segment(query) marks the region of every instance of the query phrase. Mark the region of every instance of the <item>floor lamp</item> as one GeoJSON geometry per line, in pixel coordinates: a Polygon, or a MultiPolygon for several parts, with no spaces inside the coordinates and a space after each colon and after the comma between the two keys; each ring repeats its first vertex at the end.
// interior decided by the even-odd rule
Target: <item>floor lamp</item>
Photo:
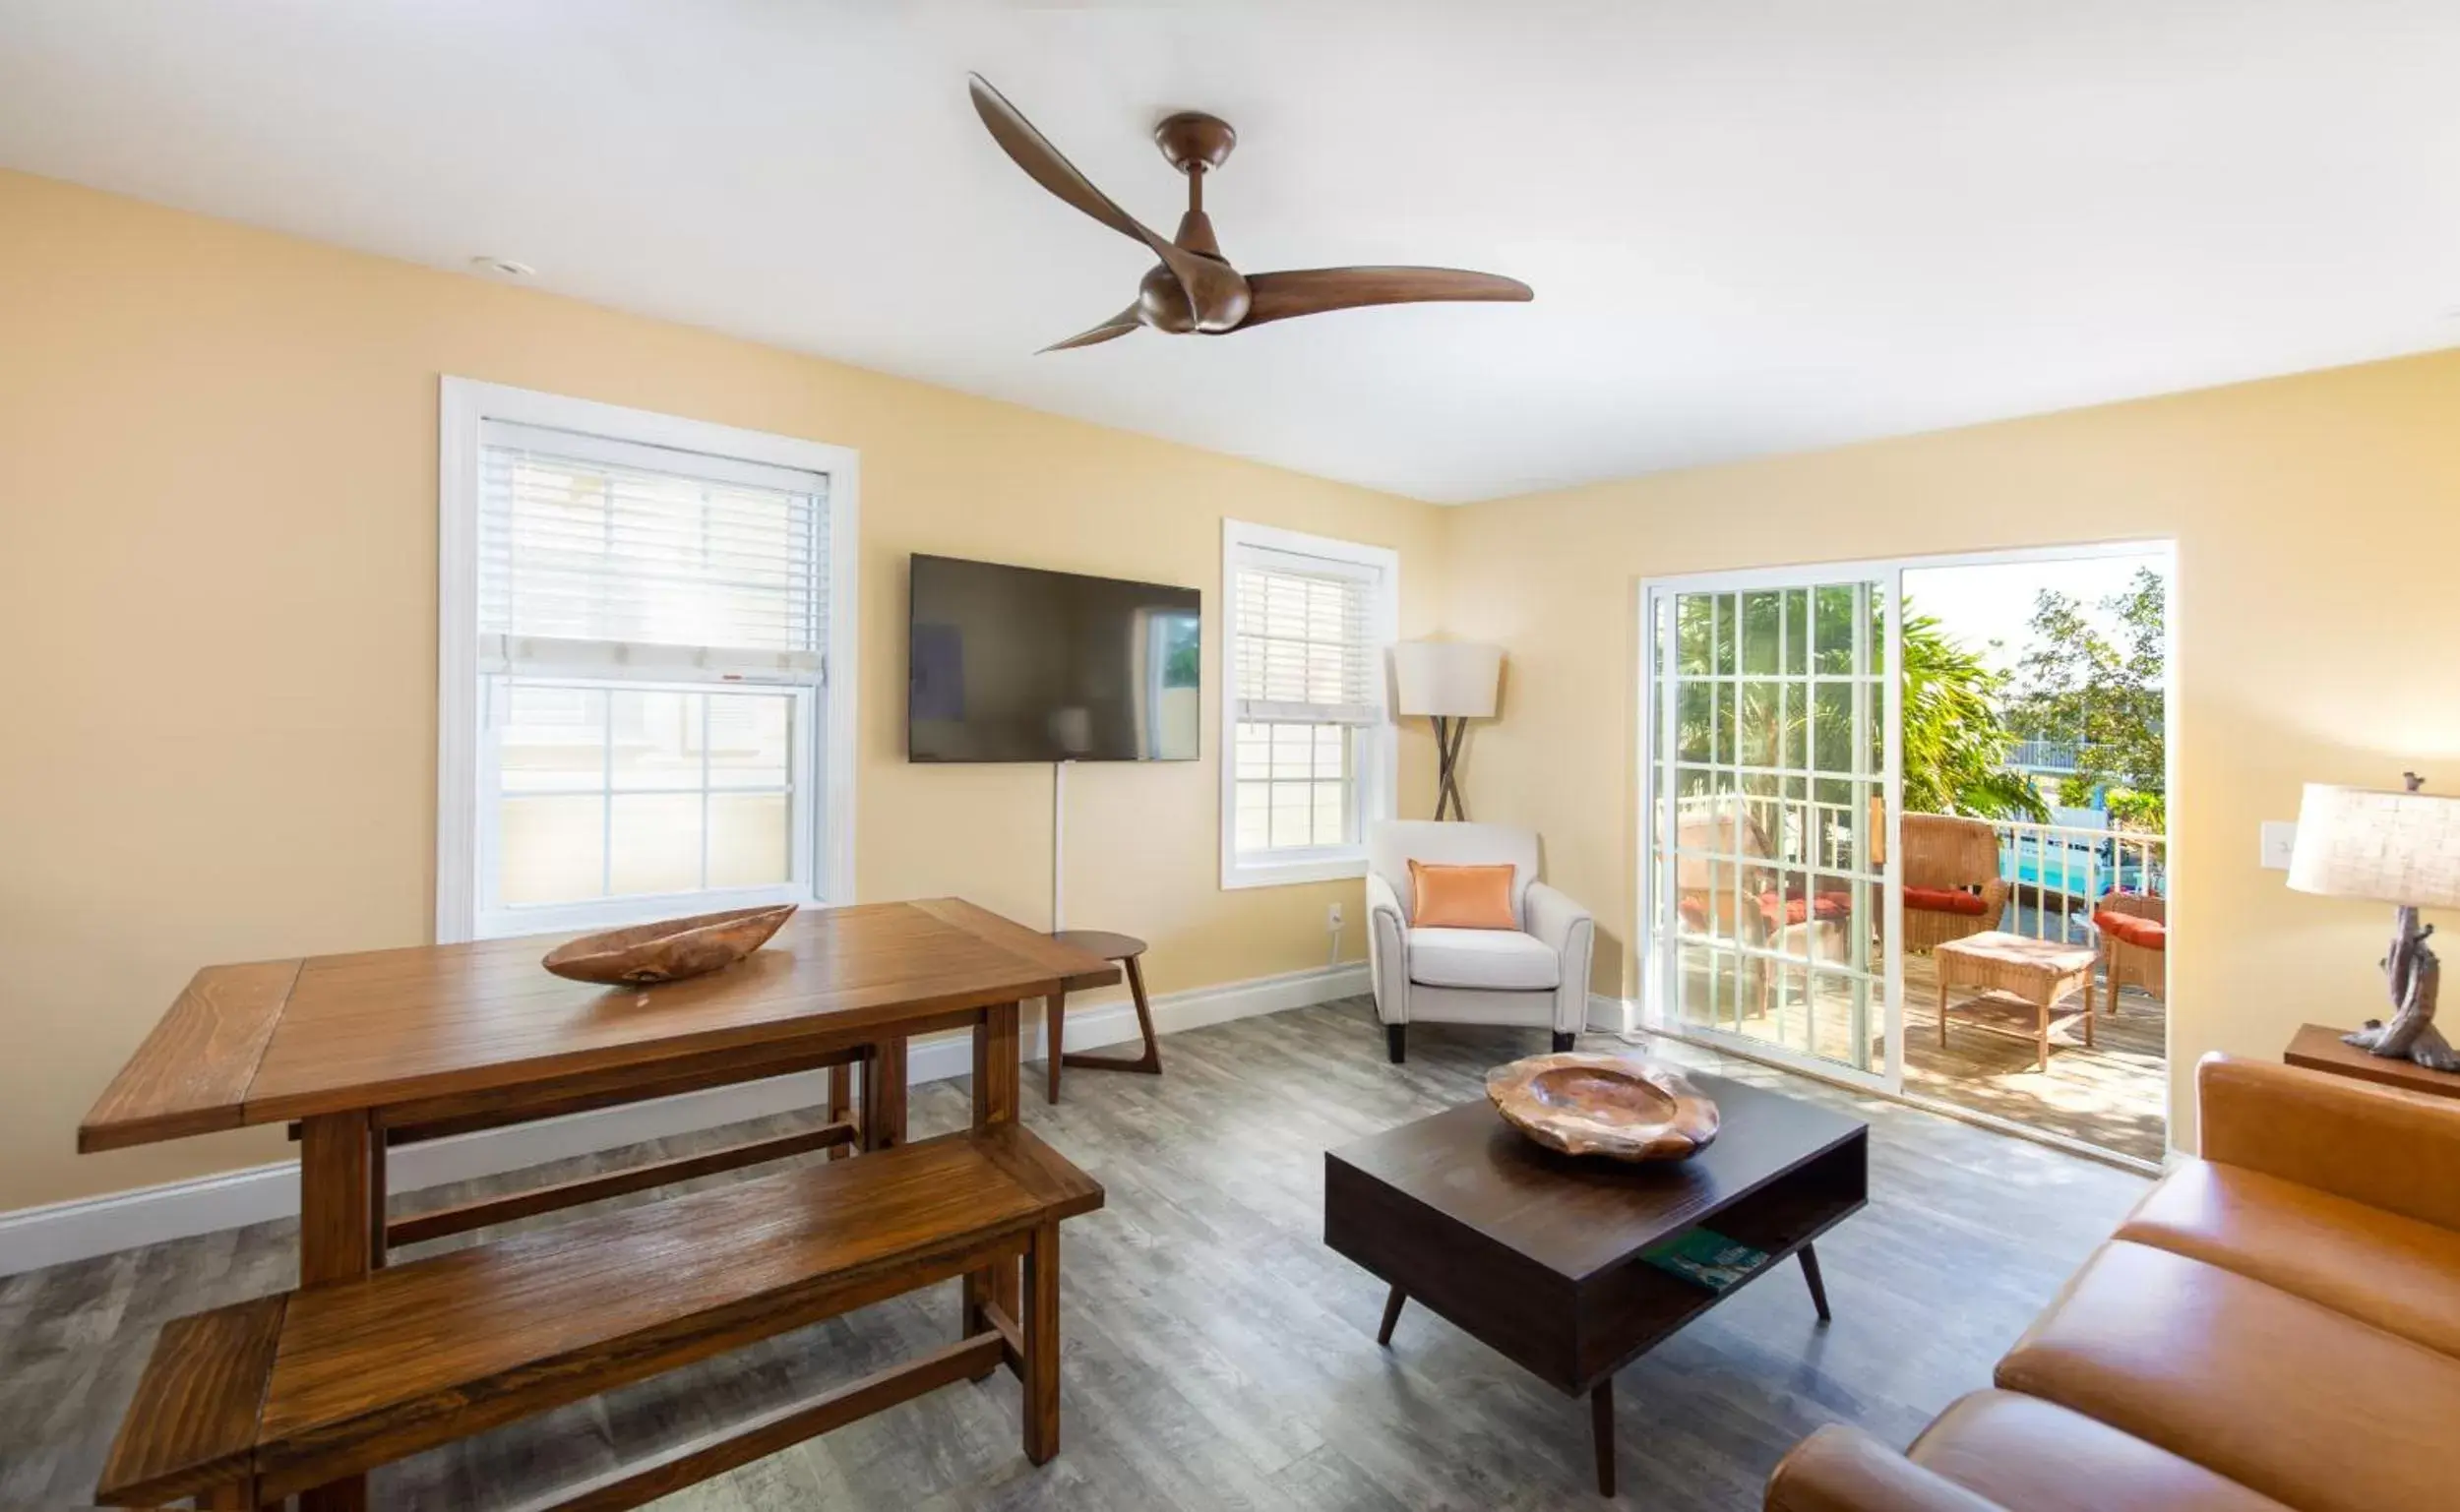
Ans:
{"type": "Polygon", "coordinates": [[[1439,753],[1439,795],[1434,818],[1466,818],[1456,780],[1458,759],[1469,719],[1495,717],[1503,651],[1495,645],[1442,641],[1400,642],[1393,647],[1396,710],[1401,716],[1429,716],[1435,730],[1439,753]]]}

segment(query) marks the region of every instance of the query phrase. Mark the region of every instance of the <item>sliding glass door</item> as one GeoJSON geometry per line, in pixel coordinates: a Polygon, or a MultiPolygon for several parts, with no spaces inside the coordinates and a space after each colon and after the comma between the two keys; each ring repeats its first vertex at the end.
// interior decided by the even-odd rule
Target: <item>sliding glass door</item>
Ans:
{"type": "Polygon", "coordinates": [[[1646,1004],[1653,1025],[1830,1075],[1895,1090],[1900,1086],[1901,995],[1886,838],[1898,789],[1897,733],[1889,706],[1897,633],[1897,573],[1825,570],[1719,575],[1651,584],[1645,603],[1644,906],[1648,923],[1646,1004]]]}

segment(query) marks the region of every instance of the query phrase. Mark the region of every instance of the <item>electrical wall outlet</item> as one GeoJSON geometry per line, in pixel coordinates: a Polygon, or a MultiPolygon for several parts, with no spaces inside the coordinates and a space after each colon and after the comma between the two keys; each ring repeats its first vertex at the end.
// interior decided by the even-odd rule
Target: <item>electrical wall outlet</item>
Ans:
{"type": "Polygon", "coordinates": [[[2264,869],[2286,871],[2290,868],[2297,827],[2294,821],[2271,820],[2260,824],[2260,864],[2264,869]]]}
{"type": "Polygon", "coordinates": [[[1335,902],[1328,905],[1327,922],[1327,932],[1339,932],[1344,926],[1343,910],[1341,903],[1335,902]]]}

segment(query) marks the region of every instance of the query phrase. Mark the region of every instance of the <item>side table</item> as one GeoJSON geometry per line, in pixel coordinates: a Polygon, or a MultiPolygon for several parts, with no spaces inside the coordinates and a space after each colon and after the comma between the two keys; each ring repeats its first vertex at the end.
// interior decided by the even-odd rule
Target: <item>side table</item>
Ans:
{"type": "Polygon", "coordinates": [[[2035,1041],[2038,1070],[2048,1071],[2051,1011],[2060,998],[2080,986],[2083,992],[2083,1036],[2086,1047],[2093,1045],[2094,976],[2099,954],[2095,948],[1994,931],[1940,943],[1933,950],[1938,990],[1939,1045],[1946,1046],[1950,984],[1959,983],[2016,996],[2033,1003],[2038,1011],[2037,1025],[2029,1036],[1982,1022],[1973,1027],[2035,1041]]]}
{"type": "Polygon", "coordinates": [[[1161,1072],[1157,1042],[1147,996],[1138,960],[1147,947],[1142,939],[1121,934],[1087,930],[1064,930],[1050,937],[1058,943],[1122,964],[1140,1027],[1142,1046],[1141,1056],[1131,1058],[1063,1052],[1066,989],[1047,997],[1045,1021],[1047,1073],[1046,1102],[1058,1102],[1063,1065],[1154,1074],[1161,1072]]]}
{"type": "Polygon", "coordinates": [[[2342,1042],[2343,1029],[2314,1024],[2302,1025],[2282,1057],[2286,1063],[2429,1095],[2460,1098],[2460,1073],[2431,1070],[2404,1058],[2379,1057],[2342,1042]]]}

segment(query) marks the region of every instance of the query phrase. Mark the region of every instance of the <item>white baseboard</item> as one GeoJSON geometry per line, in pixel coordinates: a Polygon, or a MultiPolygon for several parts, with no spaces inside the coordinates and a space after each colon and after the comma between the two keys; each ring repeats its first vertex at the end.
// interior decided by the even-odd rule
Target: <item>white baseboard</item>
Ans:
{"type": "Polygon", "coordinates": [[[1630,1033],[1638,1023],[1637,1003],[1631,999],[1590,992],[1588,998],[1586,1026],[1592,1032],[1630,1033]]]}
{"type": "MultiPolygon", "coordinates": [[[[403,1191],[490,1176],[577,1156],[813,1106],[825,1099],[825,1072],[806,1072],[400,1147],[388,1157],[388,1176],[394,1190],[403,1191]]],[[[296,1162],[287,1162],[0,1214],[0,1276],[297,1214],[296,1162]]],[[[1156,1030],[1166,1034],[1368,992],[1367,967],[1352,963],[1165,995],[1151,999],[1156,1030]]],[[[1067,1014],[1066,1049],[1093,1049],[1138,1038],[1133,1005],[1123,998],[1067,1014]]],[[[909,1082],[918,1083],[971,1074],[971,1041],[961,1034],[915,1041],[909,1053],[909,1082]]],[[[1043,1033],[1037,1011],[1028,1005],[1022,1054],[1028,1060],[1041,1058],[1043,1033]]]]}

